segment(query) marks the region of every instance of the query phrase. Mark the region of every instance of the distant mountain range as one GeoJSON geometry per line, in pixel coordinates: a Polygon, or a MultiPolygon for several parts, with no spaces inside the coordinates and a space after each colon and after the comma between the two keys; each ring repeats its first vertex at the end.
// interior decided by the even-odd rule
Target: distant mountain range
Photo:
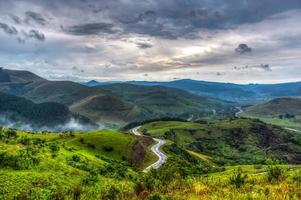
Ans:
{"type": "MultiPolygon", "coordinates": [[[[153,82],[139,81],[135,81],[125,82],[132,84],[150,86],[160,86],[176,88],[187,91],[194,94],[202,96],[207,96],[224,100],[239,102],[249,101],[264,100],[264,101],[275,98],[280,97],[288,97],[286,96],[296,97],[301,96],[301,82],[291,83],[269,84],[245,84],[247,85],[239,84],[227,83],[211,82],[201,81],[186,79],[167,82],[153,82]]],[[[109,82],[103,82],[91,81],[82,84],[92,87],[102,85],[109,85],[113,83],[109,82]]]]}
{"type": "Polygon", "coordinates": [[[191,118],[192,117],[213,117],[232,116],[235,111],[233,104],[229,102],[210,97],[200,96],[195,95],[183,90],[161,86],[148,86],[135,84],[121,83],[98,84],[93,87],[89,87],[81,84],[69,81],[49,81],[27,71],[20,71],[0,69],[0,92],[7,93],[22,97],[37,103],[53,102],[65,105],[74,113],[87,117],[94,122],[105,127],[113,128],[117,128],[130,122],[146,120],[154,118],[169,117],[191,118]]]}

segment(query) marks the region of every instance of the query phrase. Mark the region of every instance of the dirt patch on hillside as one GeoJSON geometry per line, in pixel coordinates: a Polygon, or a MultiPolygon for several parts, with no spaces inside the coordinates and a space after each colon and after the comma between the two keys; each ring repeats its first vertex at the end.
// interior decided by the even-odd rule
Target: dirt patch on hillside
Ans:
{"type": "Polygon", "coordinates": [[[138,168],[143,161],[146,155],[147,147],[148,146],[153,143],[153,139],[149,137],[140,137],[137,143],[133,146],[133,150],[134,152],[132,157],[132,161],[131,163],[134,168],[138,168]]]}

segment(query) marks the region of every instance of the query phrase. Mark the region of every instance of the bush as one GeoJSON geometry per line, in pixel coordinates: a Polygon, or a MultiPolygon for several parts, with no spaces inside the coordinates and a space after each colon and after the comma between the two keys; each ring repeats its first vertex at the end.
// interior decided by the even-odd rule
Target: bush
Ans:
{"type": "Polygon", "coordinates": [[[80,156],[76,155],[73,155],[71,159],[73,160],[71,161],[78,162],[80,161],[80,156]]]}
{"type": "Polygon", "coordinates": [[[94,173],[89,173],[89,174],[83,177],[82,179],[82,183],[86,185],[95,185],[98,181],[98,175],[94,173]]]}
{"type": "Polygon", "coordinates": [[[231,183],[229,184],[235,185],[236,188],[240,188],[245,184],[247,177],[246,173],[245,175],[242,174],[242,170],[240,167],[238,170],[234,172],[234,173],[230,178],[229,182],[231,183]]]}
{"type": "Polygon", "coordinates": [[[283,171],[279,166],[275,165],[270,165],[268,168],[267,174],[267,178],[269,182],[276,182],[283,179],[283,171]]]}
{"type": "Polygon", "coordinates": [[[104,145],[103,150],[107,152],[111,152],[115,149],[111,146],[105,146],[104,145]]]}
{"type": "Polygon", "coordinates": [[[91,148],[95,149],[96,147],[94,144],[90,143],[88,143],[87,146],[91,148]]]}
{"type": "Polygon", "coordinates": [[[17,135],[16,131],[15,131],[11,129],[10,129],[6,131],[6,134],[8,138],[16,138],[17,136],[17,135]]]}
{"type": "Polygon", "coordinates": [[[58,144],[59,143],[51,143],[49,146],[50,151],[54,154],[57,153],[60,149],[60,148],[58,144]]]}
{"type": "Polygon", "coordinates": [[[10,154],[6,152],[0,152],[0,165],[1,167],[5,167],[12,168],[16,170],[29,169],[39,164],[40,160],[36,155],[38,152],[38,150],[33,148],[25,148],[18,150],[16,155],[10,154]]]}
{"type": "Polygon", "coordinates": [[[162,199],[160,194],[156,194],[158,193],[152,195],[147,199],[150,200],[161,200],[162,199]]]}
{"type": "Polygon", "coordinates": [[[111,185],[108,190],[107,190],[103,196],[103,199],[107,199],[112,200],[118,199],[118,195],[120,194],[120,190],[116,187],[117,186],[111,185]]]}

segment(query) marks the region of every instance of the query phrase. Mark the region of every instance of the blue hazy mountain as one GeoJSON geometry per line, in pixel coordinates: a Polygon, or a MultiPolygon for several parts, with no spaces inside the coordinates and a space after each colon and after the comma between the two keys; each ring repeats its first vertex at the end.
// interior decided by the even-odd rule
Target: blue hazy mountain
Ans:
{"type": "MultiPolygon", "coordinates": [[[[187,79],[184,79],[167,82],[159,82],[137,81],[130,81],[126,83],[138,85],[153,86],[162,86],[175,88],[184,90],[189,92],[195,94],[203,96],[208,96],[225,100],[235,101],[252,100],[265,100],[280,97],[288,97],[286,96],[296,97],[301,96],[301,82],[288,83],[270,84],[240,84],[226,83],[214,82],[202,81],[187,79]]],[[[93,86],[110,85],[110,82],[101,82],[93,81],[93,86]]]]}

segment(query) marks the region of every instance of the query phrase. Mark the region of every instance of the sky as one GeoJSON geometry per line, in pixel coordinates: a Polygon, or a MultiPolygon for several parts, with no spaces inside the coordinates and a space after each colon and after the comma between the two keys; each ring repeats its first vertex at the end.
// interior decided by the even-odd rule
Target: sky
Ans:
{"type": "Polygon", "coordinates": [[[28,70],[50,80],[61,80],[84,81],[92,80],[105,81],[145,80],[150,81],[168,81],[180,79],[191,79],[223,82],[246,83],[271,83],[301,81],[301,0],[146,0],[0,0],[0,66],[9,69],[28,70]]]}

